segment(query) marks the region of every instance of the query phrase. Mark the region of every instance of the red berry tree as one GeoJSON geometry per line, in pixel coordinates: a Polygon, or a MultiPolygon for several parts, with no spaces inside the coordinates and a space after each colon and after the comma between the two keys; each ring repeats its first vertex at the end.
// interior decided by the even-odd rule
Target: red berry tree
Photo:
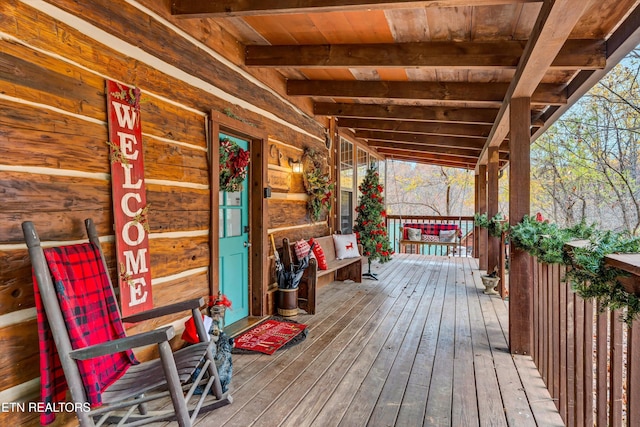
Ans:
{"type": "Polygon", "coordinates": [[[380,263],[384,263],[390,260],[393,253],[388,237],[386,225],[386,213],[384,203],[384,198],[382,195],[384,188],[379,181],[379,174],[374,163],[372,163],[362,183],[360,184],[359,189],[362,194],[356,209],[357,216],[354,228],[363,247],[363,255],[368,256],[369,268],[369,272],[364,276],[375,278],[370,269],[372,261],[377,259],[380,263]]]}

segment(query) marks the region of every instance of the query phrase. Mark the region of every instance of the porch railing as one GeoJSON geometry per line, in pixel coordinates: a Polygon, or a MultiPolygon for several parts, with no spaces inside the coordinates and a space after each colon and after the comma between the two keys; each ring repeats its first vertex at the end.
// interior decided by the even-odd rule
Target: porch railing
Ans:
{"type": "Polygon", "coordinates": [[[411,250],[418,250],[420,254],[429,255],[444,255],[467,256],[472,256],[473,252],[473,241],[474,219],[472,216],[410,216],[388,215],[386,219],[386,223],[390,241],[395,252],[400,252],[399,241],[401,240],[400,229],[404,224],[415,224],[436,223],[457,224],[461,232],[460,245],[453,249],[449,246],[433,244],[425,245],[416,245],[417,249],[412,245],[411,250]]]}
{"type": "MultiPolygon", "coordinates": [[[[600,311],[594,302],[583,300],[571,290],[570,285],[564,281],[565,271],[563,266],[543,264],[533,259],[533,358],[566,425],[585,426],[640,426],[640,321],[635,321],[631,327],[620,321],[620,312],[600,311]]],[[[633,265],[627,269],[633,272],[633,265]]]]}

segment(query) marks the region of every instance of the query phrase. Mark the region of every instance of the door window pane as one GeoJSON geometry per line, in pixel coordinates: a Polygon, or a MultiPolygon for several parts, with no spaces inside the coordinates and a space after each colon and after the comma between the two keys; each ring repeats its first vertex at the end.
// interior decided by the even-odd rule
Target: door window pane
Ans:
{"type": "Polygon", "coordinates": [[[241,230],[242,226],[242,211],[239,209],[226,209],[226,237],[240,236],[242,234],[241,230]]]}
{"type": "Polygon", "coordinates": [[[229,206],[241,206],[241,192],[227,192],[226,195],[226,205],[229,206]]]}

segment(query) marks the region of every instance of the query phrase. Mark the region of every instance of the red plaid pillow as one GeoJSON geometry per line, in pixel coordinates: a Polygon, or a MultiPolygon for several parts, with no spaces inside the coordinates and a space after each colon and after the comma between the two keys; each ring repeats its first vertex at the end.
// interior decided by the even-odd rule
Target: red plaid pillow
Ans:
{"type": "MultiPolygon", "coordinates": [[[[309,252],[311,249],[309,243],[302,239],[302,240],[297,241],[294,246],[294,250],[298,261],[305,257],[309,252]]],[[[315,256],[313,252],[310,256],[310,258],[315,258],[315,256]]]]}
{"type": "MultiPolygon", "coordinates": [[[[317,261],[318,267],[321,270],[327,270],[328,266],[324,252],[321,246],[316,242],[316,243],[313,247],[313,252],[317,261]]],[[[313,245],[314,241],[313,237],[308,241],[309,245],[313,245]]]]}

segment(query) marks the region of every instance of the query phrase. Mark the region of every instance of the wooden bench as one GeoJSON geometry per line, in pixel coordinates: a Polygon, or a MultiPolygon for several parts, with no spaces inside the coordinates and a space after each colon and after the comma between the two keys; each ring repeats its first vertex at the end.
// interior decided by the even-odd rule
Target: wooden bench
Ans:
{"type": "MultiPolygon", "coordinates": [[[[324,270],[319,270],[316,259],[311,259],[308,267],[305,271],[300,284],[298,293],[299,307],[303,309],[310,314],[315,314],[316,306],[316,289],[335,280],[339,281],[352,280],[359,283],[362,282],[362,257],[352,258],[340,260],[336,259],[334,242],[332,236],[317,237],[313,239],[323,250],[327,261],[328,269],[324,270]]],[[[283,238],[283,261],[286,269],[292,263],[297,263],[294,246],[296,242],[290,242],[288,238],[283,238]]],[[[363,248],[359,246],[360,254],[363,248]]]]}
{"type": "Polygon", "coordinates": [[[416,247],[424,245],[430,245],[447,246],[447,253],[454,252],[460,244],[461,232],[459,226],[456,224],[444,223],[405,223],[400,229],[400,234],[401,238],[399,242],[399,247],[401,254],[407,245],[415,245],[416,247]],[[421,237],[425,235],[430,236],[434,236],[431,240],[427,241],[423,240],[409,240],[407,229],[409,228],[421,230],[421,237]],[[435,240],[436,236],[439,240],[440,231],[450,231],[452,230],[456,230],[454,241],[450,242],[446,242],[435,240]]]}

